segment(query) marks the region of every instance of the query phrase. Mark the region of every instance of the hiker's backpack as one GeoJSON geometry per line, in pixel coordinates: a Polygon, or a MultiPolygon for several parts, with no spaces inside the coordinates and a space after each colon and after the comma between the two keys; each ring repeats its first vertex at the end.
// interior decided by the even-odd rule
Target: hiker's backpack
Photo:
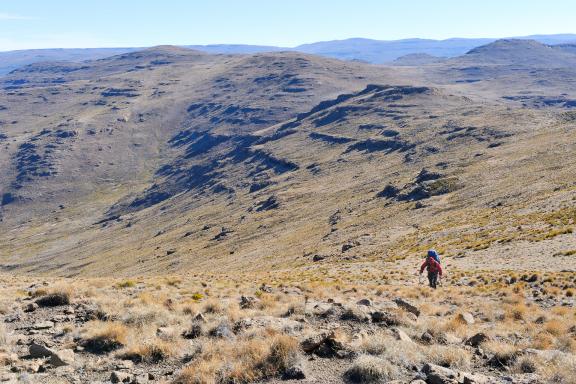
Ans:
{"type": "Polygon", "coordinates": [[[428,257],[432,257],[440,264],[441,262],[439,254],[434,250],[430,250],[429,252],[428,250],[428,257]]]}

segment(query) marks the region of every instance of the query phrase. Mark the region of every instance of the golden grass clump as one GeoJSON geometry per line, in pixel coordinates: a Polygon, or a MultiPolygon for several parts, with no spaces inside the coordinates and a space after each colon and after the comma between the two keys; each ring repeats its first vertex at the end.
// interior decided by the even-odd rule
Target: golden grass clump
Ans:
{"type": "Polygon", "coordinates": [[[82,337],[84,347],[87,351],[98,354],[107,353],[123,347],[127,343],[129,330],[124,324],[117,322],[110,322],[94,321],[86,324],[84,328],[84,333],[82,337]]]}
{"type": "Polygon", "coordinates": [[[116,287],[121,288],[132,288],[136,286],[136,282],[133,280],[125,280],[116,284],[116,287]]]}
{"type": "Polygon", "coordinates": [[[361,355],[356,358],[351,367],[347,370],[345,374],[349,381],[356,383],[371,383],[386,382],[394,379],[398,377],[398,368],[393,365],[388,361],[378,357],[370,355],[361,355]]]}
{"type": "Polygon", "coordinates": [[[36,291],[33,296],[35,295],[39,295],[39,297],[36,301],[37,304],[42,307],[51,307],[67,305],[71,304],[72,294],[72,287],[59,287],[54,289],[53,289],[46,292],[42,291],[43,294],[41,294],[36,291]]]}
{"type": "Polygon", "coordinates": [[[297,361],[299,348],[297,340],[290,336],[271,332],[265,332],[250,338],[237,340],[234,344],[224,340],[204,344],[199,356],[188,366],[184,368],[181,374],[176,380],[175,384],[209,384],[218,382],[247,383],[278,376],[297,361]]]}
{"type": "Polygon", "coordinates": [[[136,363],[140,363],[144,362],[151,363],[158,363],[174,356],[177,350],[174,342],[169,342],[155,337],[154,339],[146,341],[140,344],[132,346],[119,353],[120,359],[130,360],[136,363]]]}
{"type": "Polygon", "coordinates": [[[454,346],[449,346],[437,345],[428,349],[428,359],[435,364],[455,369],[469,369],[471,360],[472,357],[470,352],[461,348],[454,346]]]}

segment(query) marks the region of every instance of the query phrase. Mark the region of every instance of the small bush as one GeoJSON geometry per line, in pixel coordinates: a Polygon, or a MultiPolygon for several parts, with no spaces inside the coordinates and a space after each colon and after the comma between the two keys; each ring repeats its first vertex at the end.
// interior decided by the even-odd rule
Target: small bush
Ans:
{"type": "Polygon", "coordinates": [[[217,341],[204,345],[198,357],[188,366],[183,369],[179,377],[175,380],[175,384],[233,383],[244,383],[255,382],[278,376],[284,373],[286,369],[297,361],[299,346],[298,341],[287,335],[265,332],[247,339],[241,339],[234,343],[226,341],[217,341]]]}
{"type": "Polygon", "coordinates": [[[125,280],[125,281],[118,283],[117,286],[119,288],[132,288],[136,286],[136,282],[132,280],[125,280]]]}
{"type": "Polygon", "coordinates": [[[537,363],[533,357],[529,356],[524,356],[517,360],[513,368],[513,371],[520,373],[535,373],[537,370],[537,363]]]}
{"type": "Polygon", "coordinates": [[[219,300],[210,300],[205,303],[205,304],[203,308],[205,313],[207,313],[220,314],[224,312],[224,308],[219,300]]]}
{"type": "Polygon", "coordinates": [[[194,321],[189,329],[183,332],[182,336],[187,339],[194,339],[199,337],[205,334],[205,331],[203,326],[201,322],[195,321],[194,321]]]}
{"type": "Polygon", "coordinates": [[[158,363],[165,360],[174,355],[175,349],[173,344],[159,339],[154,339],[154,340],[146,342],[140,345],[134,346],[119,354],[120,359],[130,360],[136,363],[140,363],[144,362],[151,363],[158,363]]]}
{"type": "Polygon", "coordinates": [[[89,352],[97,354],[104,354],[118,349],[124,346],[127,340],[128,329],[122,323],[110,322],[91,322],[86,325],[87,330],[82,343],[85,349],[89,352]]]}
{"type": "Polygon", "coordinates": [[[366,355],[360,355],[353,363],[351,367],[345,372],[345,376],[351,381],[357,383],[372,383],[392,380],[398,376],[398,369],[386,360],[374,356],[366,355]]]}
{"type": "Polygon", "coordinates": [[[428,354],[430,360],[435,364],[454,369],[469,369],[472,356],[469,351],[453,346],[446,346],[438,345],[429,349],[428,354]]]}
{"type": "Polygon", "coordinates": [[[192,299],[196,301],[199,301],[203,299],[204,297],[204,295],[200,293],[195,293],[192,295],[192,299]]]}
{"type": "Polygon", "coordinates": [[[67,291],[59,291],[57,292],[49,293],[37,299],[36,302],[40,307],[53,307],[58,306],[69,305],[71,301],[71,293],[67,291]]]}

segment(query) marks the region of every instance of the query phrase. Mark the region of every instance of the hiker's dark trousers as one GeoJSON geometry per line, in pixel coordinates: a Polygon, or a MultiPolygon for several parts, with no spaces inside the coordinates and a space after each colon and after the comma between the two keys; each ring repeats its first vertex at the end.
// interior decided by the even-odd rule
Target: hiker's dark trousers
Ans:
{"type": "Polygon", "coordinates": [[[436,289],[438,280],[438,272],[428,272],[428,278],[430,287],[436,289]]]}

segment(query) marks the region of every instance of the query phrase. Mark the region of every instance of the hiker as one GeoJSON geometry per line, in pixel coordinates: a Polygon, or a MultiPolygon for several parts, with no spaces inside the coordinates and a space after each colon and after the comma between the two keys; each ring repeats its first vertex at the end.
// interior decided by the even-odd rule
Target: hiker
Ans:
{"type": "Polygon", "coordinates": [[[442,268],[440,262],[440,258],[437,252],[433,250],[429,250],[425,262],[421,265],[420,272],[420,276],[426,267],[428,274],[428,278],[430,287],[436,289],[438,280],[438,277],[442,277],[442,268]]]}

